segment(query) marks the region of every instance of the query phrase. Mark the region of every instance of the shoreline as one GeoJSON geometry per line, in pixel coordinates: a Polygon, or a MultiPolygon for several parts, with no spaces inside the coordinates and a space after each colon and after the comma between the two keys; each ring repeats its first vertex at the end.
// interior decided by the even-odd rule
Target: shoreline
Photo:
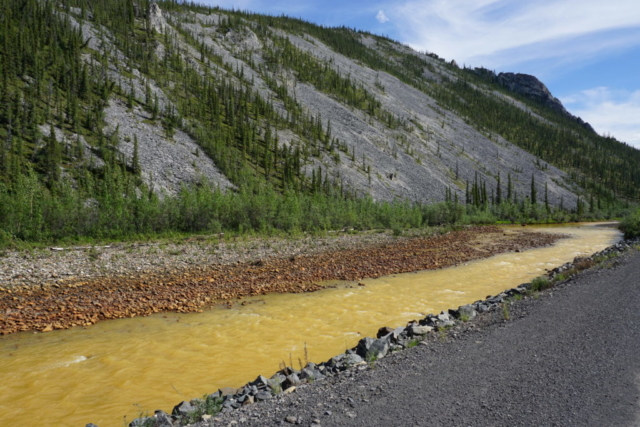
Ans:
{"type": "MultiPolygon", "coordinates": [[[[308,363],[301,371],[287,367],[275,373],[271,378],[260,377],[237,389],[222,389],[201,399],[180,402],[174,408],[171,415],[158,409],[153,416],[139,418],[128,424],[134,427],[150,421],[159,425],[175,426],[188,424],[197,427],[238,424],[247,425],[319,425],[327,422],[331,425],[355,424],[357,402],[342,390],[348,388],[349,392],[374,396],[385,394],[381,386],[369,389],[362,384],[369,386],[381,375],[376,369],[393,369],[403,373],[413,347],[430,348],[430,354],[444,352],[456,344],[474,340],[478,334],[485,339],[487,334],[498,329],[505,329],[515,322],[528,318],[536,307],[549,305],[555,292],[561,292],[583,278],[597,276],[607,269],[623,265],[626,255],[638,254],[640,239],[622,241],[603,250],[556,267],[548,273],[549,285],[540,287],[535,283],[525,283],[484,300],[442,312],[438,315],[429,314],[418,322],[411,322],[404,328],[380,328],[377,338],[364,338],[353,348],[320,364],[308,363]],[[201,412],[209,404],[215,404],[219,413],[212,415],[201,412]],[[331,402],[323,402],[329,395],[331,402]],[[246,405],[262,401],[260,405],[246,405]],[[378,368],[378,362],[386,367],[378,368]],[[340,413],[333,413],[338,408],[340,413]]],[[[371,401],[367,398],[359,401],[361,406],[367,407],[371,401]]],[[[413,359],[410,366],[420,363],[413,359]]],[[[484,343],[476,340],[474,345],[484,343]]],[[[435,356],[441,361],[443,356],[435,356]]],[[[385,387],[391,386],[387,381],[385,387]]]]}
{"type": "MultiPolygon", "coordinates": [[[[563,236],[514,228],[503,228],[495,226],[479,226],[432,236],[395,237],[388,234],[343,235],[328,239],[287,242],[259,241],[243,242],[248,246],[220,249],[220,243],[216,246],[218,262],[198,266],[176,263],[157,272],[96,277],[76,277],[0,289],[0,335],[26,331],[48,331],[76,326],[88,326],[101,320],[148,315],[160,312],[195,312],[217,304],[232,305],[235,299],[275,292],[311,292],[323,288],[317,283],[328,280],[357,281],[364,278],[451,266],[500,253],[549,245],[563,236]],[[256,252],[251,250],[252,245],[268,249],[256,252]]],[[[175,261],[175,248],[144,254],[147,259],[175,261]]],[[[200,240],[182,247],[184,254],[207,253],[200,240]]],[[[48,258],[64,264],[65,256],[77,257],[77,252],[62,254],[58,250],[48,258]]],[[[85,257],[93,257],[94,251],[86,250],[80,253],[85,257]]],[[[125,262],[127,255],[116,252],[125,262]]],[[[34,262],[47,263],[35,257],[34,262]]]]}

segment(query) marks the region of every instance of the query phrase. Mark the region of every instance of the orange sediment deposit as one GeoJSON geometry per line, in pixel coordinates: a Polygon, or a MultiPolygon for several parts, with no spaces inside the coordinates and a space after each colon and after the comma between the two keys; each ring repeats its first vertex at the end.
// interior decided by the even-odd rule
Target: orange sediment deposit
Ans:
{"type": "Polygon", "coordinates": [[[421,270],[442,268],[501,253],[550,245],[563,235],[499,228],[494,226],[484,226],[450,232],[439,236],[404,239],[363,248],[329,251],[311,255],[299,255],[233,264],[215,264],[184,268],[179,271],[93,278],[82,278],[59,285],[0,291],[0,335],[23,331],[48,331],[76,326],[88,326],[101,320],[148,315],[160,312],[195,312],[212,305],[222,303],[231,304],[234,299],[271,293],[296,293],[317,291],[323,287],[317,283],[330,280],[358,281],[362,279],[421,270]]]}

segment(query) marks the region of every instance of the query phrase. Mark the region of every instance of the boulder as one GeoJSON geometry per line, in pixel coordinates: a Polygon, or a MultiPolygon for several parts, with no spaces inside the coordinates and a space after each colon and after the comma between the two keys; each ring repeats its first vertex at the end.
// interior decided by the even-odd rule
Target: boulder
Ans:
{"type": "Polygon", "coordinates": [[[406,336],[406,332],[404,327],[397,327],[391,334],[391,338],[392,342],[397,343],[404,337],[402,336],[406,336]]]}
{"type": "Polygon", "coordinates": [[[318,369],[314,369],[309,367],[305,367],[301,372],[299,376],[301,380],[314,381],[320,380],[324,378],[324,376],[318,369]]]}
{"type": "Polygon", "coordinates": [[[255,403],[254,402],[254,396],[246,394],[244,394],[237,399],[237,402],[243,406],[244,406],[255,403]]]}
{"type": "Polygon", "coordinates": [[[356,353],[360,356],[367,360],[382,358],[388,353],[390,345],[391,338],[390,334],[386,336],[375,340],[371,338],[367,337],[360,340],[356,349],[356,353]]]}
{"type": "Polygon", "coordinates": [[[343,364],[344,362],[345,354],[341,354],[331,358],[328,362],[329,367],[330,366],[334,366],[335,367],[343,364]]]}
{"type": "Polygon", "coordinates": [[[436,315],[437,320],[444,322],[445,321],[449,321],[450,319],[450,315],[446,312],[442,311],[437,317],[436,315]]]}
{"type": "Polygon", "coordinates": [[[223,403],[223,408],[237,409],[241,407],[243,405],[242,404],[238,402],[233,398],[230,398],[223,403]]]}
{"type": "Polygon", "coordinates": [[[196,411],[197,409],[196,407],[189,402],[185,401],[182,401],[182,402],[175,406],[172,411],[172,415],[177,416],[185,416],[190,414],[196,411]]]}
{"type": "Polygon", "coordinates": [[[395,331],[393,330],[395,329],[388,327],[383,327],[379,329],[376,336],[377,338],[381,338],[395,331]]]}
{"type": "Polygon", "coordinates": [[[285,380],[282,383],[282,387],[283,389],[287,389],[293,386],[297,386],[301,383],[300,378],[299,378],[297,373],[291,373],[293,374],[287,376],[285,380]]]}
{"type": "Polygon", "coordinates": [[[472,319],[476,317],[477,313],[473,306],[471,305],[463,305],[465,306],[460,306],[457,311],[458,316],[457,317],[459,318],[464,317],[467,319],[472,319]]]}
{"type": "Polygon", "coordinates": [[[500,295],[497,296],[488,298],[487,298],[486,302],[490,304],[499,304],[503,302],[504,300],[504,298],[500,295]]]}
{"type": "Polygon", "coordinates": [[[255,386],[259,389],[265,389],[269,384],[269,379],[261,375],[259,375],[253,382],[249,383],[250,385],[255,386]]]}
{"type": "Polygon", "coordinates": [[[359,356],[364,357],[368,356],[369,350],[374,341],[374,339],[369,337],[366,337],[361,339],[358,343],[356,347],[356,352],[359,356]]]}
{"type": "Polygon", "coordinates": [[[357,354],[349,354],[345,356],[344,360],[344,364],[348,366],[354,366],[364,362],[363,358],[357,354]]]}
{"type": "Polygon", "coordinates": [[[397,343],[401,335],[405,330],[405,328],[401,327],[395,328],[395,329],[388,327],[383,327],[378,330],[377,337],[378,339],[383,338],[387,336],[390,336],[391,340],[393,343],[397,343]]]}
{"type": "Polygon", "coordinates": [[[425,335],[430,332],[434,329],[432,326],[420,325],[416,323],[414,323],[407,327],[410,336],[420,336],[425,335]]]}
{"type": "Polygon", "coordinates": [[[269,387],[274,388],[272,387],[278,386],[282,384],[286,378],[286,376],[278,372],[279,373],[274,374],[268,381],[268,383],[269,387]]]}
{"type": "Polygon", "coordinates": [[[155,419],[151,417],[141,417],[133,420],[129,423],[129,427],[144,427],[150,425],[155,425],[155,419]]]}
{"type": "Polygon", "coordinates": [[[238,389],[229,387],[223,387],[225,388],[220,388],[218,391],[220,397],[223,397],[229,395],[233,395],[237,393],[238,389]]]}
{"type": "Polygon", "coordinates": [[[489,310],[489,306],[486,304],[482,303],[478,303],[475,305],[475,309],[480,313],[483,313],[489,310]]]}
{"type": "Polygon", "coordinates": [[[154,418],[156,419],[154,427],[173,427],[173,420],[170,415],[161,410],[156,410],[154,414],[154,418]]]}
{"type": "Polygon", "coordinates": [[[423,319],[419,321],[419,325],[433,326],[435,325],[437,321],[437,317],[431,314],[429,314],[423,319]]]}
{"type": "Polygon", "coordinates": [[[442,322],[433,329],[437,330],[441,330],[439,329],[455,326],[455,322],[452,320],[447,320],[442,322]]]}
{"type": "Polygon", "coordinates": [[[255,396],[255,400],[258,402],[268,400],[272,398],[272,394],[270,392],[264,391],[259,391],[255,396]]]}

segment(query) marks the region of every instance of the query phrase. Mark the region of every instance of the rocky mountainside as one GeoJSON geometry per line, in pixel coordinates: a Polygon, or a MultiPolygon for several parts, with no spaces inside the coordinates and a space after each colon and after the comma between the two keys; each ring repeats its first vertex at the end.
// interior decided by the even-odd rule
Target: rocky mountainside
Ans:
{"type": "MultiPolygon", "coordinates": [[[[164,61],[169,54],[182,61],[182,66],[202,78],[227,79],[233,85],[246,87],[264,100],[271,103],[284,124],[256,123],[262,133],[269,127],[282,146],[306,148],[316,144],[305,134],[306,128],[291,129],[292,109],[298,109],[321,124],[332,137],[331,145],[315,150],[303,159],[300,170],[308,179],[317,171],[340,185],[380,200],[407,199],[420,202],[443,201],[448,188],[463,201],[467,182],[482,181],[494,189],[500,173],[504,184],[510,174],[515,193],[529,195],[532,176],[543,194],[547,182],[550,203],[574,205],[580,189],[566,173],[496,134],[479,130],[455,112],[442,107],[429,92],[388,72],[370,67],[364,62],[340,53],[311,34],[264,26],[254,21],[217,10],[205,14],[179,10],[167,12],[153,2],[148,10],[148,20],[156,35],[154,54],[157,61],[164,61]],[[342,94],[318,85],[313,78],[302,76],[298,65],[279,64],[277,57],[285,52],[302,57],[316,73],[329,69],[341,83],[349,85],[379,106],[374,112],[353,103],[342,94]]],[[[173,135],[165,135],[161,120],[152,120],[145,108],[149,88],[159,101],[159,111],[166,112],[177,109],[173,99],[176,82],[160,83],[147,76],[113,44],[107,43],[114,38],[107,28],[96,27],[90,19],[81,20],[81,10],[70,8],[65,14],[72,24],[79,27],[92,52],[85,56],[87,62],[106,54],[110,57],[106,72],[124,94],[131,94],[136,103],[128,108],[124,99],[114,95],[104,110],[104,133],[111,136],[117,128],[119,140],[116,149],[127,159],[132,159],[134,138],[138,140],[139,160],[143,180],[155,190],[175,193],[181,186],[204,178],[224,188],[235,185],[215,166],[215,160],[202,153],[189,131],[199,126],[197,121],[184,118],[173,135]]],[[[414,80],[422,85],[436,85],[444,79],[460,79],[460,70],[433,57],[415,52],[395,42],[366,34],[351,33],[353,41],[397,67],[407,58],[417,61],[425,68],[414,80]]],[[[509,79],[501,74],[505,86],[517,93],[535,86],[522,79],[509,79]]],[[[561,104],[541,86],[547,98],[561,104]]],[[[521,108],[528,108],[516,100],[509,100],[521,108]]]]}
{"type": "Polygon", "coordinates": [[[222,190],[259,193],[264,186],[284,193],[337,193],[351,197],[371,196],[374,200],[430,203],[448,200],[480,206],[507,200],[516,204],[531,198],[549,205],[580,210],[580,199],[590,207],[637,199],[640,182],[640,152],[623,143],[597,135],[590,126],[566,111],[545,85],[532,76],[462,68],[431,53],[418,52],[387,38],[345,28],[326,28],[288,17],[274,17],[168,1],[9,0],[2,8],[8,22],[0,37],[3,46],[0,94],[0,179],[11,192],[20,175],[37,179],[50,190],[60,185],[82,190],[85,206],[96,192],[117,192],[109,182],[120,182],[123,194],[144,194],[147,190],[161,198],[177,195],[182,189],[212,184],[222,190]]]}

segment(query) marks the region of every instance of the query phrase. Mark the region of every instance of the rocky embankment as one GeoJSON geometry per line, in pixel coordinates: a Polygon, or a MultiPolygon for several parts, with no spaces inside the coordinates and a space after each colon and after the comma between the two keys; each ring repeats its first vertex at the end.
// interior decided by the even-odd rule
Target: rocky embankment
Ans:
{"type": "MultiPolygon", "coordinates": [[[[505,324],[514,318],[524,318],[532,307],[541,301],[541,295],[553,296],[553,287],[560,288],[573,281],[581,271],[599,264],[609,268],[618,265],[617,257],[640,242],[637,240],[622,242],[586,258],[578,258],[551,271],[547,276],[506,291],[498,295],[436,315],[431,314],[420,320],[409,322],[407,326],[394,329],[381,327],[376,338],[363,338],[355,347],[320,364],[309,363],[299,371],[288,366],[269,378],[260,376],[239,389],[224,388],[203,398],[184,401],[174,407],[171,415],[159,410],[152,416],[135,419],[129,426],[171,427],[189,424],[202,427],[213,425],[260,425],[289,424],[318,426],[326,421],[329,425],[358,424],[356,407],[369,404],[370,400],[385,394],[382,385],[366,388],[375,383],[377,361],[392,353],[420,345],[437,347],[469,334],[505,324]],[[334,416],[331,409],[340,407],[341,413],[334,416]],[[256,402],[266,402],[259,405],[249,405],[256,402]]],[[[402,351],[389,362],[395,371],[407,373],[418,362],[414,360],[410,366],[397,366],[408,361],[401,359],[402,351]]],[[[406,418],[408,424],[417,420],[406,418]]],[[[412,381],[403,374],[404,381],[412,381]]],[[[451,425],[458,425],[453,417],[451,425]]]]}
{"type": "MultiPolygon", "coordinates": [[[[303,254],[302,249],[283,244],[280,252],[272,250],[262,258],[249,260],[237,255],[225,255],[226,263],[197,262],[197,254],[188,266],[177,266],[136,274],[132,272],[94,277],[75,277],[57,281],[0,288],[0,335],[23,331],[47,331],[78,326],[88,326],[101,320],[148,315],[160,312],[192,312],[217,303],[232,304],[235,299],[274,292],[308,292],[321,289],[319,282],[336,279],[350,281],[412,271],[441,268],[501,253],[549,245],[562,236],[516,229],[507,229],[491,226],[464,229],[428,237],[396,238],[389,236],[365,239],[365,243],[351,241],[351,248],[341,249],[343,238],[332,241],[332,249],[303,254]]],[[[174,252],[148,252],[148,261],[170,258],[174,252]]],[[[101,254],[90,247],[84,256],[99,258],[101,254]]],[[[130,261],[136,257],[125,250],[119,254],[130,261]]],[[[189,249],[194,255],[203,249],[196,246],[189,249]]],[[[58,259],[58,267],[66,262],[64,258],[58,259]]]]}

